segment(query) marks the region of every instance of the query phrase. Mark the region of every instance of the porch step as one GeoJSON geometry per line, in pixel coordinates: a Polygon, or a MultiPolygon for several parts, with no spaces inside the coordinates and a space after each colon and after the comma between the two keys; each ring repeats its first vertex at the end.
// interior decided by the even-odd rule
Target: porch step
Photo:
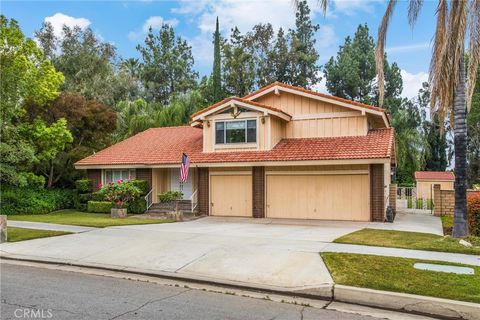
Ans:
{"type": "Polygon", "coordinates": [[[192,204],[190,200],[179,200],[181,201],[173,202],[158,203],[152,204],[152,205],[147,212],[150,213],[165,213],[175,211],[177,210],[185,213],[188,212],[192,212],[191,208],[192,204]]]}

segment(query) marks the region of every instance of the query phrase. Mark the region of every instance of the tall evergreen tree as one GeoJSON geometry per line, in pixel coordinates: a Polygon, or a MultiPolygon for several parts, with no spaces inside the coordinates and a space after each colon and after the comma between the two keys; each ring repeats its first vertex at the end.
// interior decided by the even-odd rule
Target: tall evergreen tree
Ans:
{"type": "Polygon", "coordinates": [[[227,95],[243,96],[252,91],[255,87],[255,80],[256,78],[254,62],[250,50],[246,44],[245,38],[236,26],[232,31],[229,41],[224,44],[223,48],[224,56],[223,67],[224,71],[225,87],[227,95]]]}
{"type": "Polygon", "coordinates": [[[313,24],[310,15],[310,11],[306,0],[298,1],[296,16],[295,29],[290,29],[290,34],[292,43],[291,54],[291,73],[289,81],[290,84],[306,88],[310,88],[321,80],[321,76],[319,75],[320,67],[316,64],[319,58],[319,54],[315,48],[315,34],[319,28],[319,24],[313,24]]]}
{"type": "Polygon", "coordinates": [[[157,35],[150,29],[145,40],[145,46],[138,45],[137,49],[140,53],[142,57],[140,76],[142,83],[145,88],[147,100],[159,102],[167,105],[174,93],[184,93],[197,87],[197,83],[198,73],[193,70],[194,60],[190,45],[180,37],[175,36],[174,28],[164,23],[157,35]]]}
{"type": "Polygon", "coordinates": [[[221,43],[219,28],[219,21],[217,16],[216,23],[216,29],[214,35],[214,51],[213,74],[212,73],[213,80],[213,96],[215,101],[219,101],[223,98],[223,94],[221,74],[221,56],[220,47],[221,43]]]}
{"type": "Polygon", "coordinates": [[[329,92],[336,96],[365,103],[372,103],[372,98],[374,94],[375,70],[375,57],[374,52],[375,44],[372,36],[370,36],[368,26],[366,25],[359,25],[352,41],[349,35],[345,40],[344,44],[340,47],[336,57],[331,57],[324,67],[324,73],[326,80],[326,86],[329,92]]]}
{"type": "Polygon", "coordinates": [[[279,28],[273,50],[270,55],[270,62],[273,68],[274,80],[286,83],[289,83],[290,63],[290,56],[287,38],[286,39],[285,34],[282,28],[279,28]]]}

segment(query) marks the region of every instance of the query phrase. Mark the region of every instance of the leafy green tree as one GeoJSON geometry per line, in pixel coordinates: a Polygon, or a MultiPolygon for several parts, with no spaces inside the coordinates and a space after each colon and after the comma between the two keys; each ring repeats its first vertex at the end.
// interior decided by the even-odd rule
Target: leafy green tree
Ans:
{"type": "Polygon", "coordinates": [[[217,16],[216,23],[216,29],[214,35],[214,54],[213,71],[212,75],[213,95],[213,100],[220,101],[223,97],[222,77],[221,72],[221,38],[219,28],[219,21],[217,16]]]}
{"type": "Polygon", "coordinates": [[[57,122],[61,119],[66,119],[67,123],[67,129],[71,132],[73,139],[72,143],[67,144],[64,150],[60,151],[51,161],[41,161],[35,167],[36,172],[49,178],[49,186],[58,185],[68,187],[73,186],[75,180],[81,177],[81,173],[72,166],[75,162],[111,144],[112,140],[111,136],[116,128],[117,116],[115,112],[109,107],[99,102],[92,100],[88,100],[79,94],[67,92],[62,92],[60,96],[55,100],[44,105],[26,104],[27,115],[31,122],[40,117],[46,124],[53,124],[57,122]]]}
{"type": "Polygon", "coordinates": [[[319,58],[319,54],[315,47],[316,40],[315,35],[319,28],[319,24],[313,24],[310,15],[310,11],[306,0],[298,1],[297,6],[295,28],[289,31],[291,39],[291,66],[289,84],[306,88],[310,88],[321,80],[320,71],[320,66],[316,65],[319,58]]]}
{"type": "Polygon", "coordinates": [[[44,59],[43,53],[32,39],[26,38],[15,20],[9,20],[3,14],[0,18],[0,40],[2,44],[0,48],[0,105],[0,133],[2,138],[0,142],[0,151],[2,158],[0,165],[0,182],[15,185],[26,185],[32,180],[38,180],[30,171],[35,161],[35,149],[23,135],[23,124],[20,120],[25,111],[24,106],[25,102],[30,101],[41,104],[53,99],[58,96],[58,88],[64,79],[61,73],[57,72],[50,62],[44,59]]]}
{"type": "Polygon", "coordinates": [[[179,94],[172,97],[170,103],[165,106],[155,102],[149,103],[142,99],[138,99],[134,101],[123,101],[117,104],[116,109],[119,115],[118,122],[118,128],[114,136],[116,141],[120,141],[133,135],[150,128],[161,127],[186,125],[190,120],[190,115],[198,110],[201,106],[202,96],[198,90],[192,90],[185,94],[179,94]]]}
{"type": "Polygon", "coordinates": [[[400,183],[413,183],[414,172],[421,169],[423,166],[423,162],[422,151],[424,147],[424,140],[421,132],[419,128],[421,121],[420,109],[416,106],[414,102],[404,99],[400,107],[393,112],[392,117],[392,125],[395,129],[396,156],[397,158],[397,181],[400,183]]]}
{"type": "Polygon", "coordinates": [[[57,157],[58,153],[65,149],[66,145],[72,142],[73,138],[71,133],[67,128],[67,122],[63,117],[49,126],[47,126],[43,120],[38,118],[28,127],[28,131],[27,133],[30,138],[30,142],[35,148],[35,152],[36,160],[40,163],[48,163],[50,170],[45,172],[43,172],[47,179],[47,187],[49,188],[53,186],[54,170],[53,160],[57,157]]]}
{"type": "Polygon", "coordinates": [[[137,49],[140,53],[142,58],[141,65],[140,78],[145,89],[146,100],[156,102],[163,104],[167,104],[174,93],[184,93],[197,87],[197,82],[198,74],[193,69],[194,60],[190,45],[180,37],[176,37],[173,27],[164,24],[156,35],[151,28],[146,37],[144,46],[138,45],[137,49]]]}
{"type": "Polygon", "coordinates": [[[120,72],[115,65],[116,55],[116,48],[111,44],[106,42],[102,42],[94,32],[89,27],[83,30],[78,26],[73,27],[63,26],[61,37],[56,37],[50,23],[46,22],[39,31],[35,33],[42,49],[47,53],[47,57],[51,60],[56,69],[62,72],[65,77],[65,82],[61,88],[64,91],[76,92],[88,99],[96,100],[108,105],[114,105],[116,101],[125,99],[129,92],[131,84],[128,80],[122,77],[126,74],[120,72]]]}

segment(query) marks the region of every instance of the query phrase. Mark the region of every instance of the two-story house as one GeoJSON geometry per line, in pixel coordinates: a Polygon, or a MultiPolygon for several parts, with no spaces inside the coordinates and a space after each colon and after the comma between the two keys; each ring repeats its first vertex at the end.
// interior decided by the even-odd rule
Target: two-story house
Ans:
{"type": "Polygon", "coordinates": [[[215,216],[225,216],[370,221],[384,221],[389,192],[392,168],[395,164],[394,131],[391,127],[386,112],[380,108],[276,82],[241,98],[235,97],[227,98],[192,115],[190,126],[149,129],[75,163],[76,169],[86,169],[88,177],[94,181],[94,185],[131,176],[149,181],[152,190],[153,202],[158,202],[157,194],[169,190],[182,190],[184,199],[193,201],[200,213],[215,216]],[[183,184],[179,182],[179,171],[182,152],[191,158],[191,167],[188,180],[183,184]]]}

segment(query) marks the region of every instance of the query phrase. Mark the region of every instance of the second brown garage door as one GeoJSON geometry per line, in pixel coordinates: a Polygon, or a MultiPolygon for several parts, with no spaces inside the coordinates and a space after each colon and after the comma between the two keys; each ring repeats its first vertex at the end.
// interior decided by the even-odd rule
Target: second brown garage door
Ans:
{"type": "Polygon", "coordinates": [[[322,175],[309,175],[293,174],[289,175],[279,174],[267,175],[266,184],[266,203],[267,205],[266,216],[270,218],[318,219],[333,220],[343,220],[366,221],[370,221],[369,198],[369,181],[368,174],[322,175]]]}

